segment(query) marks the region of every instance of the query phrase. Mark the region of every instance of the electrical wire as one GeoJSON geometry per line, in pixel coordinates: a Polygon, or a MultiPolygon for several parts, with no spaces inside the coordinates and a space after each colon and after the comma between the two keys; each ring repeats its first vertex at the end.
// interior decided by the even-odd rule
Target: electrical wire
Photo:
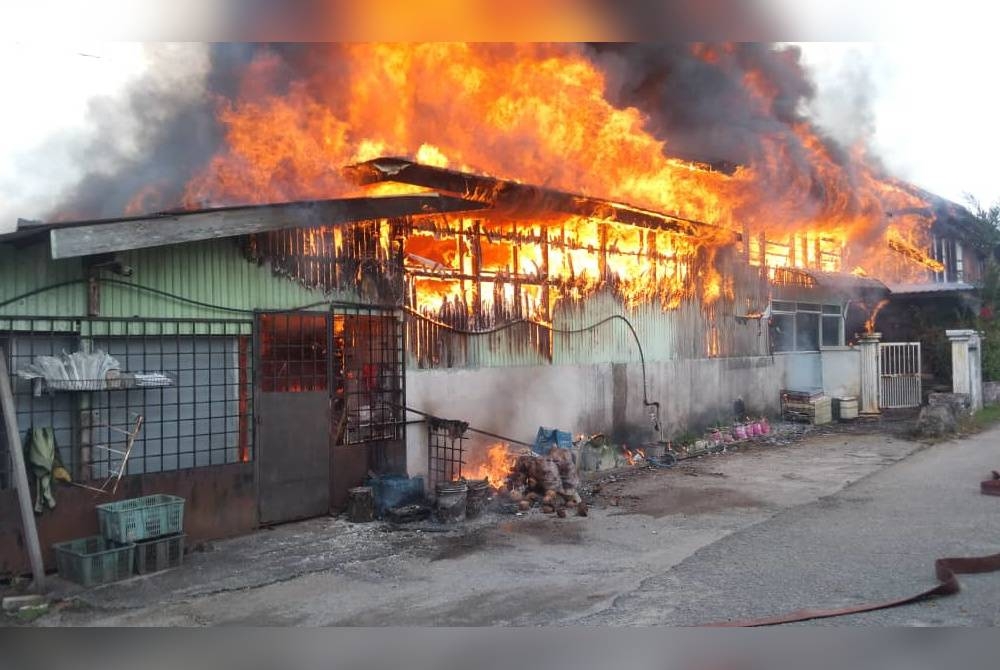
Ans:
{"type": "MultiPolygon", "coordinates": [[[[585,327],[574,329],[556,328],[552,325],[523,318],[514,320],[491,329],[483,330],[471,330],[459,328],[432,318],[410,308],[404,307],[405,312],[449,331],[468,336],[478,336],[494,334],[514,327],[521,324],[527,324],[542,328],[554,333],[572,335],[591,331],[613,321],[620,321],[625,324],[632,336],[639,354],[642,378],[643,406],[656,408],[653,417],[654,429],[659,435],[660,431],[659,415],[660,403],[649,401],[646,363],[641,341],[631,321],[623,315],[617,314],[609,316],[585,327]]],[[[255,314],[257,310],[238,308],[214,304],[190,298],[159,289],[138,284],[110,278],[103,278],[96,280],[102,284],[118,285],[146,292],[202,308],[249,315],[255,314]]],[[[89,281],[86,277],[57,283],[29,291],[0,302],[0,308],[30,297],[63,287],[85,283],[89,281]]],[[[292,312],[301,311],[321,306],[340,306],[354,308],[369,306],[335,301],[319,301],[300,306],[276,311],[283,312],[292,312]]],[[[398,309],[396,306],[383,306],[398,309]]]]}
{"type": "Polygon", "coordinates": [[[640,339],[632,323],[623,315],[617,314],[609,316],[585,327],[574,329],[566,329],[556,328],[550,325],[524,318],[514,320],[491,329],[483,330],[470,330],[455,327],[422,314],[411,308],[403,307],[407,313],[440,327],[462,335],[473,336],[488,335],[504,331],[521,324],[530,324],[558,334],[577,334],[594,330],[607,323],[618,320],[622,321],[627,327],[635,342],[640,360],[642,379],[643,407],[655,407],[655,413],[653,421],[655,431],[660,434],[660,424],[659,420],[660,402],[649,402],[647,375],[644,353],[640,339]]]}
{"type": "MultiPolygon", "coordinates": [[[[250,315],[256,314],[257,310],[225,306],[197,300],[159,289],[135,283],[109,278],[103,278],[96,280],[101,284],[117,285],[146,292],[180,302],[207,309],[250,315]]],[[[30,297],[63,287],[87,283],[89,279],[82,278],[56,283],[29,291],[0,302],[0,308],[30,297]]],[[[355,308],[380,307],[390,307],[386,306],[361,305],[340,301],[332,301],[324,300],[295,307],[276,310],[267,310],[271,312],[295,312],[322,306],[335,306],[355,308]]],[[[393,310],[399,307],[392,306],[393,310]]]]}
{"type": "Polygon", "coordinates": [[[85,282],[87,280],[81,279],[74,279],[50,285],[32,290],[0,302],[0,308],[4,307],[15,302],[43,293],[60,288],[85,282]]]}

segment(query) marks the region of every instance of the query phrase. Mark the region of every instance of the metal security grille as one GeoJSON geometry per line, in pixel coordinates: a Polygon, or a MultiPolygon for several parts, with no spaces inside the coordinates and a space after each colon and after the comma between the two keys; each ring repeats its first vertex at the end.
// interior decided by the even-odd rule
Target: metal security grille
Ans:
{"type": "MultiPolygon", "coordinates": [[[[12,473],[10,454],[8,449],[6,433],[2,412],[0,412],[0,490],[6,489],[11,487],[11,482],[10,478],[12,473]]],[[[9,369],[10,363],[10,355],[9,340],[5,335],[0,335],[0,350],[4,351],[7,358],[6,362],[9,369]]]]}
{"type": "Polygon", "coordinates": [[[404,439],[405,378],[404,336],[399,314],[393,309],[362,306],[334,306],[330,312],[279,312],[258,314],[257,335],[260,354],[260,391],[286,393],[329,391],[331,399],[332,440],[335,446],[404,439]]]}
{"type": "Polygon", "coordinates": [[[921,404],[922,396],[921,371],[921,355],[919,342],[903,343],[879,343],[880,408],[901,408],[916,407],[921,404]]]}
{"type": "Polygon", "coordinates": [[[301,392],[324,391],[329,388],[330,315],[325,313],[295,312],[261,314],[258,321],[260,362],[260,387],[262,392],[301,392]]]}
{"type": "Polygon", "coordinates": [[[335,360],[333,385],[335,417],[340,417],[344,430],[338,433],[346,444],[402,439],[404,429],[403,398],[404,380],[403,334],[401,324],[395,315],[371,311],[360,312],[335,314],[333,324],[333,344],[335,360]]]}
{"type": "Polygon", "coordinates": [[[428,460],[429,490],[433,491],[438,483],[455,481],[462,477],[462,467],[463,463],[465,434],[468,427],[467,423],[459,421],[428,417],[428,460]]]}
{"type": "Polygon", "coordinates": [[[125,474],[139,474],[248,461],[253,458],[252,322],[241,320],[198,320],[0,317],[0,340],[6,339],[19,429],[52,427],[62,461],[77,481],[100,479],[118,470],[121,461],[106,447],[122,448],[125,432],[132,430],[139,416],[143,423],[127,462],[125,474]],[[100,390],[69,391],[50,389],[44,382],[31,382],[15,375],[39,356],[101,350],[118,360],[123,373],[163,373],[170,381],[167,385],[151,387],[95,384],[100,390]]]}

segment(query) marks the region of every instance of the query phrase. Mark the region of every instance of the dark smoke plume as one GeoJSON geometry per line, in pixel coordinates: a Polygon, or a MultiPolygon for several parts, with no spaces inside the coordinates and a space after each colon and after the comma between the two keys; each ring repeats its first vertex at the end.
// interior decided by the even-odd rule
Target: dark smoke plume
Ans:
{"type": "Polygon", "coordinates": [[[608,75],[607,94],[615,105],[635,106],[649,116],[649,129],[666,142],[668,154],[711,163],[758,164],[766,158],[764,139],[782,141],[796,155],[798,141],[791,129],[793,124],[807,122],[806,109],[815,94],[815,88],[801,64],[797,47],[776,48],[769,44],[710,45],[625,43],[592,45],[595,60],[608,75]],[[767,106],[761,106],[761,91],[766,94],[767,106]]]}
{"type": "Polygon", "coordinates": [[[214,112],[219,98],[234,95],[242,71],[251,60],[254,50],[252,46],[224,44],[208,46],[209,69],[207,73],[178,74],[177,52],[168,47],[150,47],[151,64],[148,75],[131,85],[120,98],[102,98],[91,101],[89,115],[96,130],[95,136],[76,150],[78,164],[88,168],[81,180],[64,194],[48,219],[86,219],[121,216],[137,196],[139,209],[146,212],[179,207],[186,181],[220,149],[223,137],[214,112]]]}
{"type": "MultiPolygon", "coordinates": [[[[92,167],[83,179],[63,197],[50,218],[96,218],[122,215],[130,206],[139,213],[182,207],[185,185],[220,150],[223,137],[215,112],[223,101],[237,98],[245,70],[262,50],[274,55],[278,66],[270,72],[267,92],[280,95],[293,81],[309,87],[316,97],[335,110],[346,104],[344,87],[338,86],[347,58],[338,44],[220,45],[208,47],[209,71],[198,80],[180,81],[170,75],[174,67],[169,48],[153,52],[154,62],[147,77],[133,85],[122,102],[106,100],[93,102],[92,116],[98,129],[97,138],[80,149],[80,163],[92,167]],[[132,128],[131,141],[122,145],[122,128],[132,128]]],[[[586,47],[593,60],[607,74],[607,96],[617,106],[636,106],[648,116],[650,131],[666,142],[667,154],[731,168],[741,163],[775,171],[769,180],[780,185],[788,173],[810,174],[811,163],[792,126],[809,122],[808,106],[816,93],[795,47],[776,48],[769,44],[695,45],[684,43],[593,44],[586,47]],[[781,163],[774,164],[774,144],[780,146],[781,163]]],[[[837,142],[817,133],[833,160],[848,165],[837,142]]],[[[821,204],[828,195],[817,189],[813,199],[821,204]]]]}

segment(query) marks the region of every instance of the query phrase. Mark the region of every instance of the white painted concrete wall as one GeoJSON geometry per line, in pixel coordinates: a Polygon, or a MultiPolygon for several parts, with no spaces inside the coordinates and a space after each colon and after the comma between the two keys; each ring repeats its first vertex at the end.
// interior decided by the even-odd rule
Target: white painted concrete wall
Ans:
{"type": "Polygon", "coordinates": [[[842,397],[847,396],[858,397],[861,391],[860,376],[860,350],[853,348],[823,350],[821,353],[822,367],[822,386],[826,395],[833,397],[842,397]]]}
{"type": "Polygon", "coordinates": [[[782,388],[800,389],[821,388],[823,384],[823,371],[821,355],[819,352],[790,352],[775,355],[775,359],[782,359],[785,370],[785,378],[782,388]]]}
{"type": "MultiPolygon", "coordinates": [[[[555,427],[575,433],[626,432],[634,439],[655,439],[643,400],[641,367],[638,363],[571,366],[537,366],[516,368],[484,368],[469,370],[408,370],[407,375],[407,406],[443,417],[468,421],[472,426],[531,443],[539,426],[555,427]]],[[[779,409],[779,390],[785,387],[786,357],[754,357],[683,360],[647,364],[648,400],[661,402],[660,417],[664,438],[676,437],[687,430],[700,430],[715,422],[733,420],[733,402],[741,396],[750,415],[776,415],[779,409]]],[[[427,462],[426,427],[415,423],[407,432],[407,462],[410,475],[426,474],[427,462]]]]}

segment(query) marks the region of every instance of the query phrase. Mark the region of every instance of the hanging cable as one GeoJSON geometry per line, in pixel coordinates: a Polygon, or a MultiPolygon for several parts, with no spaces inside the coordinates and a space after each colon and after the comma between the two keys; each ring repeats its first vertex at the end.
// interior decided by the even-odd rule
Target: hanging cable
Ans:
{"type": "MultiPolygon", "coordinates": [[[[636,345],[640,360],[642,379],[643,406],[647,408],[654,408],[651,417],[654,429],[659,436],[661,428],[659,419],[660,403],[649,401],[647,372],[644,353],[640,339],[631,321],[623,315],[618,314],[607,317],[585,327],[574,329],[555,328],[551,325],[523,318],[514,320],[491,329],[483,330],[472,330],[455,327],[420,313],[408,307],[403,307],[406,312],[418,318],[455,333],[470,336],[488,335],[507,330],[521,324],[533,325],[554,333],[572,335],[591,331],[613,321],[621,321],[626,325],[636,345]]],[[[103,284],[117,285],[146,292],[202,308],[248,315],[256,314],[256,310],[224,306],[197,300],[162,290],[116,279],[104,278],[97,280],[103,284]]],[[[61,282],[32,290],[0,302],[0,308],[30,297],[63,287],[86,283],[89,279],[82,278],[61,282]]],[[[286,309],[271,311],[294,312],[322,306],[339,306],[353,308],[369,306],[337,301],[318,301],[313,303],[286,309]]],[[[394,309],[398,306],[384,306],[394,309]]]]}
{"type": "Polygon", "coordinates": [[[440,327],[459,334],[471,336],[489,335],[506,330],[520,324],[528,324],[543,328],[551,332],[562,334],[577,334],[594,330],[605,324],[618,320],[622,321],[628,329],[636,345],[640,360],[642,379],[643,406],[647,408],[655,408],[651,417],[654,429],[659,436],[661,430],[659,417],[660,403],[649,401],[646,367],[644,353],[641,342],[633,325],[624,315],[615,314],[587,326],[576,329],[566,329],[556,328],[551,325],[522,318],[511,321],[491,329],[483,330],[473,330],[458,328],[427,316],[407,307],[403,307],[407,313],[440,327]]]}
{"type": "MultiPolygon", "coordinates": [[[[202,308],[249,315],[255,314],[257,310],[225,306],[197,300],[159,289],[125,281],[109,278],[102,278],[97,280],[101,284],[117,285],[149,293],[202,308]]],[[[388,309],[398,309],[398,306],[368,305],[338,301],[324,300],[295,307],[267,311],[272,312],[290,312],[301,311],[317,307],[328,307],[363,308],[376,307],[388,309]]],[[[87,283],[89,279],[81,278],[57,283],[31,290],[0,302],[0,308],[30,297],[68,286],[87,283]]]]}

